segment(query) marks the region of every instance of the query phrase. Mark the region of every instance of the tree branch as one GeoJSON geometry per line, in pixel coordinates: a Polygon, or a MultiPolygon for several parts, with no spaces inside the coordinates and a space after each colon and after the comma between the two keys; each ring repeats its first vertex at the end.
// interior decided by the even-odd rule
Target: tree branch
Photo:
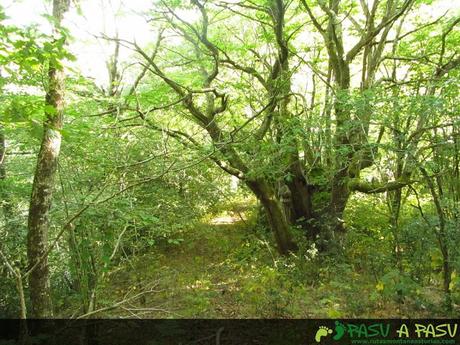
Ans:
{"type": "Polygon", "coordinates": [[[349,189],[352,191],[356,191],[367,194],[372,194],[385,192],[399,189],[409,185],[416,181],[393,181],[384,183],[380,182],[371,182],[363,181],[359,179],[351,179],[348,184],[349,189]]]}

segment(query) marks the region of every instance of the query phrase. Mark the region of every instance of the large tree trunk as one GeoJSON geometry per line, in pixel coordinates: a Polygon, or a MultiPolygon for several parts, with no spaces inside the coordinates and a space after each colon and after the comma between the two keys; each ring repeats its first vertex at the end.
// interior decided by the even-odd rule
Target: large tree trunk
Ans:
{"type": "Polygon", "coordinates": [[[283,255],[287,255],[290,252],[296,251],[298,248],[293,239],[289,229],[289,224],[283,211],[283,208],[280,202],[276,197],[274,188],[270,187],[269,184],[264,181],[256,180],[258,181],[248,181],[246,182],[248,186],[255,194],[261,203],[266,213],[270,227],[274,235],[277,245],[279,253],[283,255]]]}
{"type": "Polygon", "coordinates": [[[337,88],[339,89],[335,103],[336,131],[334,140],[335,152],[335,173],[333,176],[331,186],[330,209],[333,227],[339,233],[343,231],[343,213],[350,195],[348,184],[348,180],[351,176],[351,164],[354,154],[355,134],[356,128],[353,128],[353,123],[348,104],[350,81],[350,70],[349,66],[346,62],[342,61],[342,63],[338,63],[335,70],[337,88]]]}
{"type": "Polygon", "coordinates": [[[347,203],[350,196],[350,192],[348,186],[348,175],[346,172],[346,168],[340,165],[340,168],[333,177],[331,189],[330,210],[329,208],[330,215],[332,219],[334,229],[339,232],[343,232],[343,214],[347,203]]]}
{"type": "Polygon", "coordinates": [[[295,159],[291,165],[290,170],[292,176],[286,183],[290,191],[291,197],[291,218],[295,224],[300,225],[306,230],[307,237],[313,241],[319,233],[319,228],[315,221],[312,202],[312,190],[308,183],[303,171],[301,163],[298,159],[295,159]]]}
{"type": "MultiPolygon", "coordinates": [[[[29,276],[29,285],[31,305],[31,318],[48,318],[53,316],[50,287],[48,261],[47,255],[48,245],[49,212],[52,200],[56,172],[61,143],[61,134],[63,115],[64,73],[61,66],[55,61],[50,60],[49,64],[48,79],[49,84],[45,102],[45,111],[46,119],[44,125],[44,132],[36,166],[30,203],[28,222],[27,251],[29,267],[33,269],[29,276]]],[[[53,16],[55,20],[54,33],[58,35],[59,27],[63,16],[69,5],[69,0],[53,0],[53,16]]]]}
{"type": "Polygon", "coordinates": [[[308,222],[313,218],[311,195],[299,156],[298,149],[298,141],[293,130],[294,116],[289,108],[291,92],[291,77],[292,73],[289,66],[289,55],[288,40],[285,33],[285,13],[287,5],[283,0],[273,0],[269,2],[273,15],[272,19],[274,32],[276,39],[278,54],[272,71],[270,83],[270,97],[279,97],[277,104],[277,110],[273,114],[278,142],[290,147],[290,153],[288,153],[289,165],[285,172],[290,176],[284,182],[289,189],[290,195],[290,200],[289,205],[285,205],[287,216],[287,221],[296,225],[302,225],[309,237],[314,238],[317,233],[312,222],[308,222]]]}

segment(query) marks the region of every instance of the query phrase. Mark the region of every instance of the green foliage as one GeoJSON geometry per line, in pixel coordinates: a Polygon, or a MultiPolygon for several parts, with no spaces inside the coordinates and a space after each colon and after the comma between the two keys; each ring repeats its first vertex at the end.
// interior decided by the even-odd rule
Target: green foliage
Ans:
{"type": "MultiPolygon", "coordinates": [[[[458,68],[447,69],[458,60],[460,33],[455,17],[449,14],[429,25],[415,12],[436,4],[433,0],[416,1],[408,16],[400,16],[389,30],[388,44],[380,47],[379,39],[385,39],[384,29],[351,61],[340,61],[352,72],[350,88],[339,82],[331,47],[338,42],[324,41],[302,4],[287,1],[283,21],[278,23],[272,1],[202,3],[208,20],[193,2],[170,0],[153,5],[151,26],[164,34],[157,48],[153,40],[128,56],[125,49],[135,45],[121,40],[121,55],[111,57],[108,66],[119,68],[111,78],[120,91],[113,97],[106,86],[79,73],[79,60],[66,45],[72,37],[71,29],[59,28],[57,35],[47,35],[38,25],[14,26],[0,5],[0,132],[6,139],[0,186],[2,251],[15,267],[26,272],[27,216],[36,157],[46,115],[54,115],[55,109],[45,105],[49,64],[67,71],[63,139],[50,217],[49,242],[60,236],[49,255],[52,291],[58,317],[86,313],[93,302],[103,308],[159,279],[160,293],[145,304],[160,301],[183,317],[301,317],[424,316],[431,307],[440,316],[446,315],[439,302],[448,293],[456,305],[460,304],[459,143],[458,68]],[[281,202],[280,185],[295,181],[293,162],[301,165],[311,198],[314,219],[300,218],[290,226],[300,251],[281,258],[276,252],[268,218],[245,182],[263,181],[270,188],[269,201],[281,202]],[[409,183],[400,189],[345,195],[344,234],[334,230],[343,215],[333,213],[332,187],[351,188],[350,179],[360,179],[376,186],[400,180],[409,183]],[[449,256],[449,292],[442,290],[447,252],[449,256]],[[155,49],[154,65],[138,54],[142,48],[150,56],[155,49]],[[321,231],[317,239],[306,238],[313,224],[321,231]],[[375,71],[363,70],[368,61],[379,63],[375,71]],[[321,252],[328,245],[338,249],[334,253],[321,252]],[[241,178],[237,187],[229,172],[241,178]],[[376,78],[361,80],[373,71],[376,78]],[[258,135],[266,124],[265,136],[258,135]]],[[[337,41],[343,34],[345,54],[369,26],[358,0],[341,1],[334,27],[337,41]]],[[[17,316],[18,302],[13,276],[4,268],[0,268],[0,317],[17,316]]],[[[324,29],[329,25],[322,3],[306,0],[324,29]]],[[[376,10],[376,23],[386,18],[387,2],[383,0],[376,10]]],[[[52,15],[43,15],[51,25],[56,23],[52,15]]],[[[103,43],[112,50],[112,40],[103,43]]]]}

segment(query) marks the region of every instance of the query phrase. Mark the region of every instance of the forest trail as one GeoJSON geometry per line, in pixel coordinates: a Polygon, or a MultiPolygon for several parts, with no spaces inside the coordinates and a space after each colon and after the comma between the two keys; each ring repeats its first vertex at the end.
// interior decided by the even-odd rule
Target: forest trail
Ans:
{"type": "MultiPolygon", "coordinates": [[[[198,223],[193,230],[185,232],[179,245],[170,244],[153,248],[150,252],[144,254],[114,273],[108,287],[121,301],[128,291],[127,288],[138,282],[137,290],[154,285],[156,292],[146,294],[130,307],[126,306],[130,311],[126,314],[126,309],[117,310],[110,316],[136,316],[152,318],[159,317],[238,317],[238,311],[234,307],[234,292],[238,290],[238,284],[241,277],[237,267],[232,266],[229,259],[239,247],[243,246],[248,233],[247,227],[241,216],[232,213],[213,217],[206,222],[198,223]]],[[[134,295],[137,291],[130,291],[130,295],[134,295]]]]}
{"type": "MultiPolygon", "coordinates": [[[[292,261],[284,261],[274,253],[269,244],[255,234],[252,227],[239,212],[231,212],[211,217],[193,226],[182,234],[181,242],[155,245],[149,252],[134,257],[110,275],[105,289],[112,301],[121,301],[153,287],[155,291],[147,293],[101,317],[161,318],[229,318],[280,317],[312,317],[321,318],[356,317],[361,314],[370,317],[399,317],[415,310],[408,304],[400,306],[394,303],[381,303],[376,296],[375,283],[369,276],[350,271],[350,265],[319,269],[311,262],[306,261],[303,271],[292,269],[292,261]],[[361,301],[352,285],[358,285],[362,294],[370,297],[361,301]],[[400,307],[409,308],[406,312],[399,310],[400,307]]],[[[417,316],[424,316],[428,310],[418,310],[417,316]]]]}

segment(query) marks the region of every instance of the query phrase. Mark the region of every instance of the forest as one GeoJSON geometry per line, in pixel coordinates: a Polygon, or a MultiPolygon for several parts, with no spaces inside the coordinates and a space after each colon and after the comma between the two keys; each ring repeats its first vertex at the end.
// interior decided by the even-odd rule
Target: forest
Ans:
{"type": "Polygon", "coordinates": [[[445,318],[460,316],[460,1],[453,0],[1,0],[0,11],[0,318],[34,319],[143,318],[445,318]]]}

